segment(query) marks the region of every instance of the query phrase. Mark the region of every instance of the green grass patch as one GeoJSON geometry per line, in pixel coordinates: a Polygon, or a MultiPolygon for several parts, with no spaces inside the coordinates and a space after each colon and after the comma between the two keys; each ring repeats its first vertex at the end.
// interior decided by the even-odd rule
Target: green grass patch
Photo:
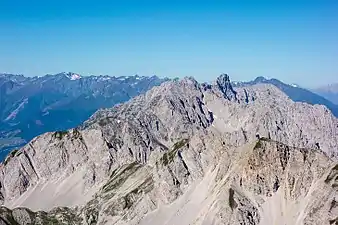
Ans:
{"type": "Polygon", "coordinates": [[[254,147],[254,149],[259,149],[263,147],[263,142],[274,142],[270,139],[265,137],[260,137],[258,141],[256,143],[254,147]]]}
{"type": "Polygon", "coordinates": [[[254,148],[254,150],[262,148],[262,144],[261,140],[258,140],[255,145],[254,148]]]}
{"type": "Polygon", "coordinates": [[[176,155],[179,149],[180,149],[185,146],[188,142],[188,139],[184,139],[180,141],[175,143],[170,151],[167,152],[163,154],[159,161],[160,164],[166,166],[173,162],[176,155]]]}
{"type": "Polygon", "coordinates": [[[82,136],[80,132],[77,128],[74,128],[73,131],[73,137],[74,139],[78,139],[82,140],[82,136]]]}
{"type": "Polygon", "coordinates": [[[10,155],[12,157],[14,157],[19,150],[20,149],[16,149],[12,151],[11,150],[10,155]]]}
{"type": "Polygon", "coordinates": [[[188,143],[188,139],[184,139],[180,141],[175,143],[173,147],[173,150],[177,150],[181,148],[188,143]]]}
{"type": "Polygon", "coordinates": [[[260,139],[261,141],[265,141],[269,142],[273,140],[270,139],[265,137],[261,137],[260,139]]]}
{"type": "Polygon", "coordinates": [[[102,188],[102,193],[106,193],[112,191],[117,188],[121,186],[128,178],[131,175],[137,171],[141,166],[141,165],[136,162],[133,162],[133,163],[126,165],[121,168],[119,168],[113,172],[109,180],[102,188]]]}
{"type": "MultiPolygon", "coordinates": [[[[14,149],[16,150],[11,151],[6,158],[3,163],[5,165],[7,165],[10,160],[18,153],[19,149],[14,149]]],[[[21,150],[18,155],[22,154],[21,150]]]]}
{"type": "Polygon", "coordinates": [[[56,131],[55,133],[54,131],[53,137],[59,139],[60,140],[64,138],[62,137],[65,137],[68,133],[68,131],[56,131]]]}

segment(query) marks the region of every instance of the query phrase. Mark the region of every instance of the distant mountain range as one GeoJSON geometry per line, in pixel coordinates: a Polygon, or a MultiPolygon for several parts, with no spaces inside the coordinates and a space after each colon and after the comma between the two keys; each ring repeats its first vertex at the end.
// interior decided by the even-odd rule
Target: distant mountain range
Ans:
{"type": "Polygon", "coordinates": [[[87,119],[99,108],[111,107],[116,104],[124,102],[135,96],[145,92],[154,86],[158,85],[168,79],[161,79],[157,76],[147,77],[137,75],[128,77],[96,76],[89,76],[83,77],[78,74],[70,72],[64,72],[54,75],[48,75],[41,77],[26,77],[22,75],[4,74],[0,74],[0,160],[2,160],[8,152],[6,149],[12,149],[13,147],[20,146],[35,137],[41,134],[49,131],[64,130],[77,126],[87,119]]]}
{"type": "Polygon", "coordinates": [[[249,86],[254,84],[263,83],[271,84],[277,87],[281,90],[293,100],[293,101],[298,102],[304,102],[313,105],[317,104],[321,105],[325,105],[337,118],[338,116],[338,105],[337,105],[332,102],[324,95],[320,95],[319,92],[315,93],[310,90],[306,89],[294,84],[288,84],[284,83],[279,80],[275,79],[269,79],[262,77],[257,77],[255,80],[247,82],[233,82],[233,87],[238,87],[249,86]]]}
{"type": "Polygon", "coordinates": [[[338,104],[338,83],[334,83],[329,85],[320,87],[316,89],[313,89],[312,91],[324,97],[332,102],[336,104],[338,104]]]}

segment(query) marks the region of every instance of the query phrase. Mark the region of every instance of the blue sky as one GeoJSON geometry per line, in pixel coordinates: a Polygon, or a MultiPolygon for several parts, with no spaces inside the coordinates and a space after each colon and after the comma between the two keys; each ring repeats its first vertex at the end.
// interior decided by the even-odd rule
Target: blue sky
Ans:
{"type": "Polygon", "coordinates": [[[219,74],[224,72],[229,74],[233,80],[248,80],[259,76],[274,77],[290,83],[298,83],[309,87],[338,81],[338,1],[330,0],[287,0],[245,1],[241,0],[219,1],[101,1],[53,0],[49,1],[31,0],[0,0],[0,72],[17,73],[33,76],[64,71],[73,71],[84,75],[95,74],[106,74],[118,76],[140,74],[174,77],[193,76],[202,81],[211,81],[219,74]]]}

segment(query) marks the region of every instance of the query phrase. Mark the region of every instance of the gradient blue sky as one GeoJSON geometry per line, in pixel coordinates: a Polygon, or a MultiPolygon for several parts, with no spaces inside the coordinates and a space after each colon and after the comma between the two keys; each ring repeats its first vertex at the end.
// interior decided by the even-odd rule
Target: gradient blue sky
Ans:
{"type": "Polygon", "coordinates": [[[338,0],[311,0],[227,1],[116,1],[38,0],[0,0],[0,72],[17,73],[33,76],[64,71],[73,71],[84,75],[95,74],[106,74],[118,76],[139,74],[144,75],[155,75],[172,77],[193,76],[202,81],[210,81],[223,72],[230,74],[232,80],[248,80],[258,76],[274,77],[290,83],[298,83],[308,87],[338,81],[338,0]]]}

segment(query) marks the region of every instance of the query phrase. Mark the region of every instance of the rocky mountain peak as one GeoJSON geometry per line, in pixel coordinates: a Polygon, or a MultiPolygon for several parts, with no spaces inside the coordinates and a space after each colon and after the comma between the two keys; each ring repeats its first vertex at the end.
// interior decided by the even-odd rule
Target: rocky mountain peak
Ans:
{"type": "Polygon", "coordinates": [[[224,97],[228,99],[229,100],[237,100],[237,94],[234,90],[231,84],[230,78],[228,74],[222,74],[217,78],[216,83],[218,86],[221,92],[223,93],[224,97]]]}
{"type": "Polygon", "coordinates": [[[80,74],[72,72],[62,72],[58,74],[55,75],[57,76],[61,76],[62,78],[62,76],[66,77],[71,80],[74,81],[72,80],[77,80],[82,78],[82,76],[80,74]]]}
{"type": "Polygon", "coordinates": [[[259,83],[267,81],[268,80],[264,77],[262,76],[258,76],[260,77],[255,78],[254,82],[259,83]]]}

